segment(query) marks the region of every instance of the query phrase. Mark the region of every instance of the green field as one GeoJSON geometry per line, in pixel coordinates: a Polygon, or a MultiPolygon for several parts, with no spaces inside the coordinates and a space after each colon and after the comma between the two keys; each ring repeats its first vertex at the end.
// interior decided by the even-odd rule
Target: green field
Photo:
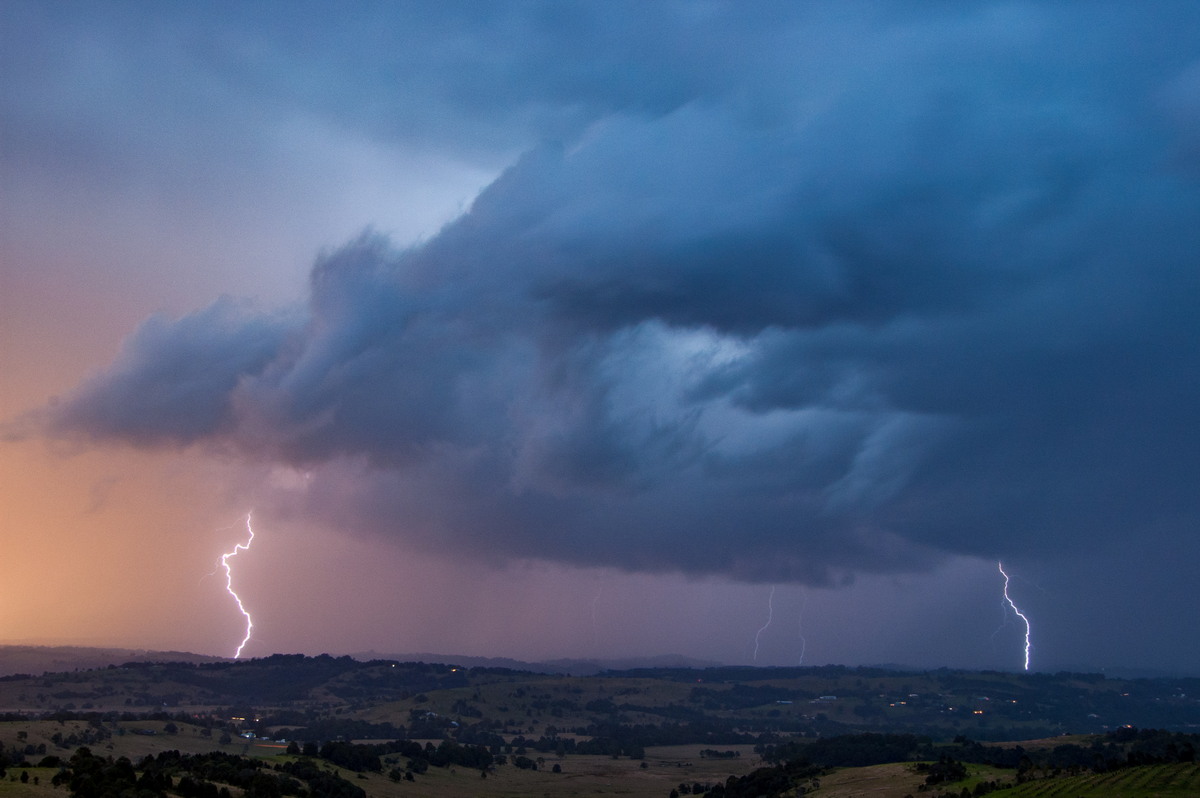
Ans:
{"type": "Polygon", "coordinates": [[[1200,763],[1149,765],[1124,769],[1108,773],[1055,778],[1030,782],[991,794],[1003,798],[1144,798],[1200,796],[1200,763]]]}
{"type": "Polygon", "coordinates": [[[52,787],[50,781],[57,771],[57,768],[42,768],[32,767],[27,769],[29,780],[26,784],[20,781],[20,769],[10,769],[7,776],[0,781],[0,795],[4,798],[39,798],[39,796],[64,796],[68,793],[65,787],[52,787]]]}
{"type": "MultiPolygon", "coordinates": [[[[432,768],[413,782],[395,782],[380,774],[358,774],[342,769],[334,770],[363,788],[373,798],[477,796],[483,798],[618,796],[633,798],[664,798],[679,784],[723,782],[728,776],[745,774],[762,763],[748,750],[737,760],[709,760],[699,756],[701,745],[648,748],[644,768],[639,761],[598,756],[546,757],[545,766],[536,772],[508,766],[497,767],[484,779],[476,770],[458,767],[432,768]],[[551,765],[559,763],[562,773],[552,773],[551,765]]],[[[1168,765],[1149,765],[1100,774],[1039,779],[989,794],[1001,798],[1165,798],[1200,795],[1200,762],[1168,765]]],[[[821,798],[902,798],[906,795],[959,795],[964,788],[971,792],[980,781],[1013,781],[1014,772],[969,764],[969,778],[920,793],[922,777],[909,762],[857,768],[840,768],[820,777],[820,788],[807,794],[821,798]]],[[[97,747],[97,752],[133,758],[171,748],[197,752],[216,749],[284,759],[272,746],[237,743],[220,747],[182,727],[179,734],[147,736],[128,734],[97,747]]],[[[0,798],[63,798],[67,789],[49,784],[57,768],[11,768],[0,784],[0,798]],[[28,772],[28,782],[20,781],[21,770],[28,772]]],[[[20,725],[29,731],[28,739],[41,739],[53,730],[72,727],[45,721],[20,725]]],[[[4,738],[12,735],[14,726],[0,723],[4,738]]]]}
{"type": "MultiPolygon", "coordinates": [[[[358,773],[339,768],[331,769],[364,789],[371,798],[397,798],[471,796],[482,798],[518,798],[522,796],[552,796],[556,798],[581,798],[585,796],[618,795],[630,798],[664,798],[681,783],[722,783],[731,775],[742,775],[762,763],[747,749],[742,757],[734,760],[711,760],[700,757],[701,745],[648,748],[644,768],[639,761],[592,755],[547,756],[544,767],[534,772],[509,765],[495,767],[486,779],[477,770],[459,767],[431,768],[412,782],[394,782],[382,774],[358,773]],[[552,765],[559,764],[562,773],[552,773],[552,765]]],[[[93,751],[110,756],[127,756],[134,762],[146,754],[177,747],[189,753],[215,750],[242,753],[245,745],[218,746],[206,740],[203,744],[187,733],[149,737],[127,735],[113,740],[111,750],[106,743],[93,751]]],[[[7,776],[0,781],[0,798],[66,798],[68,789],[49,785],[58,768],[10,768],[7,776]],[[22,770],[29,771],[29,783],[18,780],[22,770]],[[40,784],[32,783],[36,775],[40,784]]],[[[287,758],[267,747],[250,745],[248,755],[287,758]]],[[[70,752],[55,751],[66,760],[70,752]]]]}
{"type": "MultiPolygon", "coordinates": [[[[1030,754],[1024,769],[1035,781],[989,794],[1019,796],[1200,796],[1200,773],[1193,763],[1132,768],[1099,775],[1049,778],[1055,762],[1090,765],[1093,755],[1052,758],[1059,746],[1086,749],[1117,763],[1148,739],[1133,728],[1136,722],[1170,722],[1174,729],[1192,728],[1200,708],[1200,679],[1110,680],[1098,675],[976,672],[905,672],[866,668],[657,668],[574,676],[453,665],[279,655],[236,663],[144,663],[0,679],[0,743],[38,765],[46,755],[66,760],[83,745],[99,756],[132,760],[171,750],[193,755],[216,751],[286,763],[286,743],[274,740],[380,742],[407,737],[437,747],[443,739],[487,747],[510,760],[481,772],[478,766],[434,766],[395,782],[420,754],[382,754],[383,773],[337,771],[373,798],[412,796],[622,796],[660,798],[747,775],[765,764],[755,749],[774,760],[771,745],[799,746],[788,757],[803,759],[810,744],[814,763],[847,766],[796,777],[788,789],[826,798],[975,795],[994,783],[1015,783],[1019,746],[1030,754]],[[968,778],[921,791],[926,773],[907,760],[916,757],[962,759],[968,778]],[[853,738],[908,737],[883,743],[891,760],[866,752],[882,744],[866,740],[855,755],[817,742],[853,738]],[[700,756],[705,748],[739,753],[729,759],[700,756]],[[535,761],[538,769],[516,767],[517,755],[535,761]],[[1118,731],[1082,733],[1096,725],[1118,731]],[[983,755],[984,746],[1008,752],[983,755]]],[[[0,798],[66,797],[67,790],[50,786],[56,768],[11,769],[0,783],[0,798]]],[[[1139,761],[1179,761],[1164,746],[1200,748],[1200,736],[1161,731],[1139,761]]],[[[319,760],[326,770],[355,762],[331,755],[319,760]]],[[[776,776],[767,770],[744,783],[750,790],[776,776]]]]}

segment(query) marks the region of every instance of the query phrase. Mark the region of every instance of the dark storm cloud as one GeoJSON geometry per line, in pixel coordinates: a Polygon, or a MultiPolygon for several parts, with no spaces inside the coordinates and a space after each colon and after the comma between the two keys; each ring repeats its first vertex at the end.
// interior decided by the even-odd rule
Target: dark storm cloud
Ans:
{"type": "Polygon", "coordinates": [[[69,403],[56,412],[56,423],[68,428],[91,431],[98,436],[122,439],[141,444],[188,444],[227,432],[234,426],[232,396],[240,381],[258,374],[276,355],[289,327],[283,319],[254,314],[225,297],[204,310],[174,321],[158,315],[149,319],[127,340],[120,355],[108,370],[80,386],[69,403]]]}
{"type": "MultiPolygon", "coordinates": [[[[534,146],[480,195],[468,212],[429,241],[402,251],[370,234],[318,260],[303,321],[291,324],[218,305],[177,322],[148,321],[112,369],[88,383],[54,412],[54,429],[144,444],[216,441],[313,471],[305,512],[486,557],[531,556],[578,563],[820,583],[865,571],[920,570],[947,553],[1048,555],[1109,546],[1132,534],[1177,535],[1199,522],[1200,434],[1191,417],[1200,382],[1197,321],[1200,191],[1189,162],[1197,48],[1169,5],[1125,19],[1125,6],[1089,6],[1086,20],[1057,5],[942,5],[931,19],[855,4],[789,19],[793,6],[761,6],[748,22],[723,5],[650,5],[646,25],[596,6],[502,6],[512,42],[485,47],[504,76],[464,99],[461,70],[429,90],[461,119],[467,108],[512,133],[541,123],[564,142],[534,146]],[[571,57],[596,42],[596,62],[571,57]],[[537,111],[514,122],[509,104],[537,111]]],[[[471,46],[487,29],[450,16],[436,23],[471,46]]],[[[425,85],[425,68],[391,61],[381,68],[425,85]]]]}

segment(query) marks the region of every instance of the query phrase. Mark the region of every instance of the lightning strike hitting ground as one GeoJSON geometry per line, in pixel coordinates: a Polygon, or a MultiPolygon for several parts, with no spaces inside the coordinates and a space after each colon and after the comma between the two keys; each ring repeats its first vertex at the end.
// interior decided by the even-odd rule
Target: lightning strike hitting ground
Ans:
{"type": "Polygon", "coordinates": [[[601,585],[591,603],[591,618],[593,637],[593,649],[599,649],[598,638],[597,611],[597,605],[602,595],[603,589],[601,585]]]}
{"type": "Polygon", "coordinates": [[[771,586],[768,601],[768,617],[765,624],[756,632],[754,645],[753,660],[757,662],[759,647],[760,635],[771,625],[773,614],[773,598],[775,591],[775,586],[771,586]]]}
{"type": "Polygon", "coordinates": [[[998,562],[998,568],[1004,579],[1003,596],[1006,603],[1010,607],[1014,614],[1022,620],[1025,626],[1024,661],[1024,669],[1028,672],[1030,665],[1031,642],[1030,637],[1031,629],[1029,620],[1017,607],[1009,595],[1008,590],[1010,580],[1008,575],[1004,570],[1001,562],[998,562]]]}
{"type": "Polygon", "coordinates": [[[807,642],[803,632],[803,614],[807,604],[807,592],[802,586],[802,600],[798,615],[798,634],[801,645],[799,659],[797,665],[803,665],[807,642]]]}
{"type": "Polygon", "coordinates": [[[250,639],[253,626],[251,617],[237,593],[232,589],[232,573],[229,559],[237,555],[240,551],[249,549],[254,537],[254,532],[251,525],[251,514],[247,514],[246,526],[250,536],[245,544],[236,544],[233,550],[222,555],[220,559],[220,567],[224,568],[226,576],[226,589],[236,603],[239,610],[246,619],[246,629],[244,637],[234,653],[233,659],[239,658],[243,649],[250,639]]]}

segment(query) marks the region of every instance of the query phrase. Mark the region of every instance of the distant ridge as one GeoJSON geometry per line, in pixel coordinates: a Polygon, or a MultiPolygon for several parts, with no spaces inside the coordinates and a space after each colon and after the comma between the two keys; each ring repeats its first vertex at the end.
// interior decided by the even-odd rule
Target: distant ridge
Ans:
{"type": "Polygon", "coordinates": [[[184,662],[195,663],[223,661],[223,658],[178,651],[159,651],[142,649],[72,646],[0,645],[0,677],[16,674],[28,674],[34,676],[50,673],[105,668],[130,662],[184,662]]]}
{"type": "MultiPolygon", "coordinates": [[[[48,673],[105,668],[130,662],[173,662],[196,663],[231,662],[229,658],[185,652],[120,647],[0,644],[0,677],[22,674],[37,676],[48,673]]],[[[663,668],[692,668],[699,669],[731,667],[727,663],[678,655],[610,658],[566,658],[532,661],[509,658],[443,654],[427,652],[407,653],[385,653],[367,651],[348,654],[352,658],[360,661],[381,660],[453,664],[471,667],[505,668],[536,673],[589,676],[611,671],[663,668]]],[[[1159,669],[1140,667],[1099,667],[1079,665],[1055,668],[1054,673],[1098,674],[1114,679],[1156,679],[1195,678],[1200,676],[1200,665],[1193,668],[1159,669]]],[[[960,669],[910,666],[893,663],[862,666],[906,674],[960,669]]]]}
{"type": "Polygon", "coordinates": [[[503,668],[547,674],[562,674],[576,676],[589,676],[604,672],[645,668],[699,668],[722,667],[725,663],[676,655],[666,655],[604,659],[592,658],[582,659],[566,658],[538,661],[525,661],[508,658],[437,654],[426,652],[395,654],[385,654],[370,651],[350,654],[355,659],[366,661],[376,659],[454,664],[470,667],[484,667],[503,668]]]}
{"type": "MultiPolygon", "coordinates": [[[[0,645],[0,677],[21,674],[36,676],[49,673],[105,668],[130,662],[176,662],[199,663],[231,661],[227,658],[185,652],[111,647],[18,645],[0,645]]],[[[676,655],[665,655],[642,657],[576,659],[568,658],[540,661],[527,661],[510,658],[442,654],[426,652],[396,654],[367,651],[349,654],[352,658],[360,661],[385,660],[454,664],[470,667],[505,668],[536,673],[588,676],[604,672],[644,668],[698,668],[721,667],[725,663],[676,655]]]]}

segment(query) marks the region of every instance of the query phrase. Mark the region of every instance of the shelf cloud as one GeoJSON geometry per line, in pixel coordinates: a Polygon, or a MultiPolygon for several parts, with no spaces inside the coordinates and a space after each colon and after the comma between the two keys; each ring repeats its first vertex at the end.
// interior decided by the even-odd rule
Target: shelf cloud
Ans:
{"type": "MultiPolygon", "coordinates": [[[[867,573],[925,571],[949,555],[1055,557],[1141,538],[1181,536],[1200,522],[1200,433],[1193,419],[1200,383],[1198,185],[1195,87],[1200,66],[1164,20],[1133,20],[1127,6],[921,4],[921,14],[846,3],[862,13],[657,3],[632,41],[620,7],[547,5],[506,16],[511,42],[489,67],[510,77],[497,86],[447,64],[425,119],[463,149],[534,139],[456,219],[423,242],[402,245],[373,230],[317,257],[303,305],[268,311],[228,297],[180,318],[153,316],[132,333],[114,363],[40,414],[51,436],[150,447],[207,446],[312,474],[296,501],[309,513],[370,534],[490,559],[520,558],[827,586],[867,573]],[[552,69],[586,40],[595,46],[594,68],[552,69]],[[1160,47],[1152,54],[1128,45],[1127,26],[1150,26],[1160,47]],[[549,24],[547,15],[578,14],[577,25],[549,24]]],[[[313,105],[391,136],[385,117],[325,95],[313,105]]],[[[389,76],[407,97],[429,100],[432,71],[389,76]]],[[[468,41],[486,44],[495,20],[468,26],[468,41]]],[[[259,90],[285,96],[301,85],[285,77],[259,90]]]]}

